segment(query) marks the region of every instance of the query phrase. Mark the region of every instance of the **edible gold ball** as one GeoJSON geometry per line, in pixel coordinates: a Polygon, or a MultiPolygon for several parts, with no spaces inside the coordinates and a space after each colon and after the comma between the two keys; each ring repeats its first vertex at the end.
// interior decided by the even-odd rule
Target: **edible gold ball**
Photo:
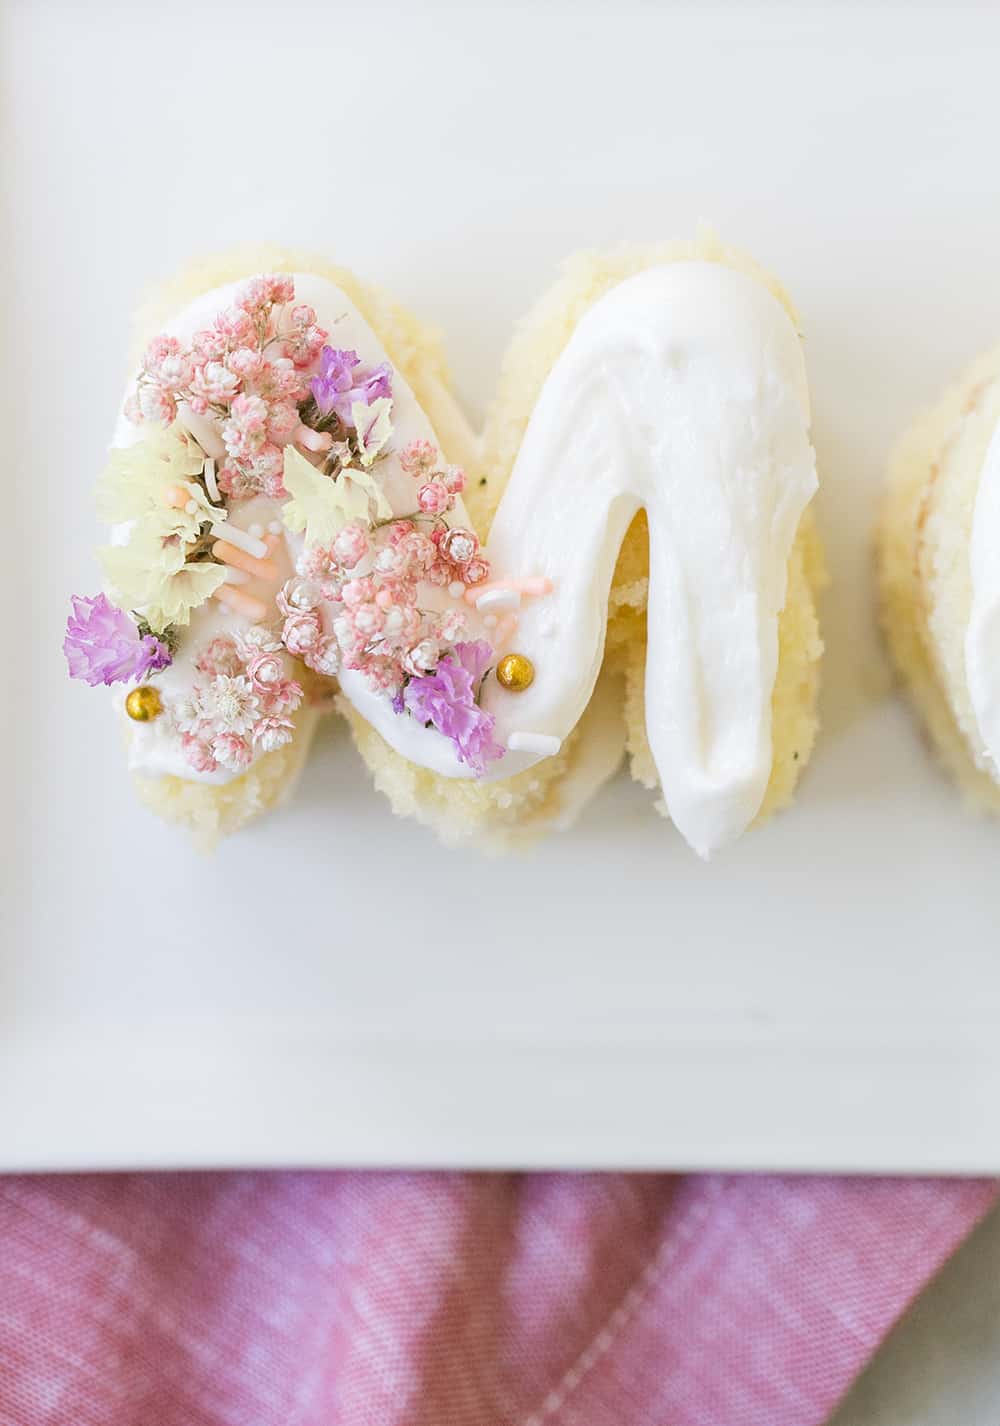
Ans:
{"type": "Polygon", "coordinates": [[[159,693],[154,687],[146,685],[135,688],[128,693],[125,702],[125,709],[130,718],[139,722],[153,721],[162,711],[162,703],[159,693]]]}
{"type": "Polygon", "coordinates": [[[511,692],[525,691],[533,682],[535,674],[534,667],[530,659],[520,653],[511,653],[503,657],[497,665],[496,676],[502,687],[511,692]]]}

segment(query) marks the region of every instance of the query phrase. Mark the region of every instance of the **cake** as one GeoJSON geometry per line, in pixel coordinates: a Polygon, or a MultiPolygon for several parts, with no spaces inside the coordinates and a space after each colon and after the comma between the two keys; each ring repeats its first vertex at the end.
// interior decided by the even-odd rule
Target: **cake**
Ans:
{"type": "Polygon", "coordinates": [[[941,761],[957,781],[970,803],[982,810],[1000,811],[1000,546],[1000,352],[1000,347],[981,357],[900,439],[893,454],[877,543],[882,617],[892,656],[941,761]]]}
{"type": "Polygon", "coordinates": [[[508,848],[570,821],[627,754],[631,770],[694,849],[706,857],[789,800],[814,743],[820,643],[814,601],[823,566],[808,507],[816,486],[805,372],[794,314],[781,289],[749,260],[702,236],[693,243],[578,255],[516,332],[482,438],[471,433],[453,396],[436,337],[383,295],[323,260],[260,247],[198,265],[161,290],[141,317],[144,336],[99,489],[100,510],[114,531],[103,557],[106,592],[74,603],[65,646],[73,675],[112,686],[141,800],[209,843],[285,797],[302,767],[318,714],[334,707],[347,719],[360,753],[395,810],[430,825],[444,840],[508,848]]]}

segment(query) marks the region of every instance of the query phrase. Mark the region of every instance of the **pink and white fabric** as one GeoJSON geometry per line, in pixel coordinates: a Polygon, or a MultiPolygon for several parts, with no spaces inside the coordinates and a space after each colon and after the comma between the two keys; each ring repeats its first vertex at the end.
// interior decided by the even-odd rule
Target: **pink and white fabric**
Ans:
{"type": "Polygon", "coordinates": [[[661,1426],[813,1426],[822,1423],[906,1305],[997,1198],[997,1186],[984,1181],[878,1180],[707,1176],[249,1173],[71,1176],[0,1179],[0,1422],[7,1426],[661,1426]]]}

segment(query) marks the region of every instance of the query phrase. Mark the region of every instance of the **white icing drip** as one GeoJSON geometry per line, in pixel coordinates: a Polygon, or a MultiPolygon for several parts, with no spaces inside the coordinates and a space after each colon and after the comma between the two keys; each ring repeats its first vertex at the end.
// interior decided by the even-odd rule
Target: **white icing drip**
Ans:
{"type": "Polygon", "coordinates": [[[965,666],[970,698],[981,738],[989,758],[989,774],[1000,782],[1000,428],[999,424],[992,437],[980,477],[975,502],[969,552],[972,597],[969,621],[965,638],[965,666]]]}
{"type": "Polygon", "coordinates": [[[483,703],[495,713],[501,742],[520,729],[566,739],[585,707],[600,667],[611,578],[622,538],[640,505],[646,508],[650,529],[649,629],[645,697],[647,731],[670,816],[691,845],[705,856],[745,830],[760,806],[771,769],[770,705],[777,663],[777,616],[784,603],[788,559],[801,514],[816,488],[804,363],[794,327],[779,302],[756,281],[720,265],[691,262],[650,269],[618,285],[585,314],[545,383],[491,532],[489,551],[496,577],[511,572],[551,577],[554,592],[522,606],[515,647],[535,662],[535,680],[525,692],[507,693],[494,683],[486,689],[483,703]],[[554,624],[559,638],[545,639],[554,624]]]}

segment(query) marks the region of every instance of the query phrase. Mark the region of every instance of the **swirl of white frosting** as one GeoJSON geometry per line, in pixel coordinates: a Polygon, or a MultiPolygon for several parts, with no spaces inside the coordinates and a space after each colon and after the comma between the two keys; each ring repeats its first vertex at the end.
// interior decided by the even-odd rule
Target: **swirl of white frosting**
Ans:
{"type": "Polygon", "coordinates": [[[741,833],[759,810],[772,766],[770,711],[778,654],[777,620],[785,598],[788,559],[802,513],[817,488],[805,370],[798,336],[784,308],[763,286],[737,271],[713,263],[685,262],[648,269],[611,290],[583,316],[541,392],[491,533],[489,553],[495,567],[549,576],[554,592],[522,611],[516,646],[535,663],[536,679],[527,691],[512,696],[493,684],[483,700],[496,715],[501,741],[518,729],[565,738],[590,696],[602,657],[609,587],[622,537],[641,505],[649,521],[650,572],[645,703],[647,732],[670,816],[690,844],[704,856],[741,833]]]}

